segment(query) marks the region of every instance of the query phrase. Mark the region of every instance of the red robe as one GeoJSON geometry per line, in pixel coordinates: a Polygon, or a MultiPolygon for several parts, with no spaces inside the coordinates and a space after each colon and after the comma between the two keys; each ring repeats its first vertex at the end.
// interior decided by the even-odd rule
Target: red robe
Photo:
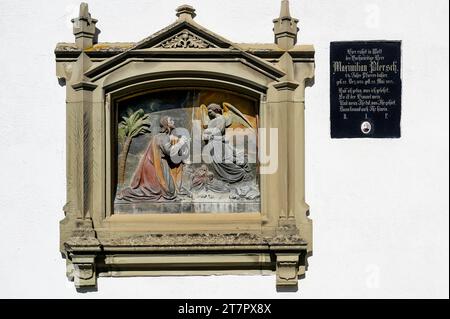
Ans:
{"type": "Polygon", "coordinates": [[[134,173],[130,186],[122,190],[116,198],[129,201],[144,200],[151,200],[155,201],[160,199],[171,200],[175,198],[179,186],[181,182],[182,172],[182,165],[173,165],[170,161],[170,145],[168,134],[161,133],[152,138],[134,173]]]}

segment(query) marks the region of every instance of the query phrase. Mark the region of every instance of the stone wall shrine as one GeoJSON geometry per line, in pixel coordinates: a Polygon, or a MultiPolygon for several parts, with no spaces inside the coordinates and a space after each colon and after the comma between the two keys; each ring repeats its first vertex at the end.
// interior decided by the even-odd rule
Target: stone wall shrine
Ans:
{"type": "Polygon", "coordinates": [[[96,290],[98,277],[190,275],[276,274],[276,288],[281,291],[296,291],[299,277],[304,276],[307,266],[307,257],[312,254],[312,221],[308,218],[309,208],[305,201],[305,179],[304,106],[305,88],[312,85],[314,80],[314,49],[312,45],[297,45],[298,20],[290,16],[289,1],[282,0],[280,17],[273,20],[274,43],[234,43],[195,23],[196,10],[187,4],[177,7],[175,22],[136,43],[98,43],[97,20],[92,17],[85,2],[80,5],[79,17],[72,19],[75,43],[58,43],[55,50],[57,78],[66,91],[67,201],[64,207],[65,218],[60,222],[60,250],[67,263],[67,276],[79,291],[96,290]]]}

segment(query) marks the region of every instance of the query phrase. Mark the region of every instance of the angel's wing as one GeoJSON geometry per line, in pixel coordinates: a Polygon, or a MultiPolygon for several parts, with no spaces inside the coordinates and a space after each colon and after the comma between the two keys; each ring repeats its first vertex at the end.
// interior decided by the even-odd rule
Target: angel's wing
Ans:
{"type": "Polygon", "coordinates": [[[235,107],[231,104],[226,102],[223,102],[223,114],[226,120],[226,125],[227,127],[231,125],[234,122],[241,124],[244,126],[253,130],[255,129],[245,116],[235,107]]]}
{"type": "Polygon", "coordinates": [[[207,128],[210,120],[208,114],[208,110],[206,105],[204,104],[203,103],[200,107],[200,110],[201,124],[203,128],[207,128]]]}
{"type": "Polygon", "coordinates": [[[228,107],[228,106],[232,104],[230,104],[225,102],[222,105],[222,114],[225,119],[225,126],[228,127],[233,123],[233,114],[228,107]]]}

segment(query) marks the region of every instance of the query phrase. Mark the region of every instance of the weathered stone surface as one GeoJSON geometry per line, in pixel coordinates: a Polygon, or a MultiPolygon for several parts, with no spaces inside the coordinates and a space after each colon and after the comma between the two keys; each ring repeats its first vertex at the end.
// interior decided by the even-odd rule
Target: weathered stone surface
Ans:
{"type": "MultiPolygon", "coordinates": [[[[106,239],[101,241],[101,246],[235,246],[258,245],[306,245],[305,241],[301,239],[299,235],[278,235],[275,237],[265,237],[259,234],[242,233],[228,234],[209,234],[157,234],[139,235],[113,239],[106,239]]],[[[76,237],[67,242],[69,246],[90,246],[95,245],[99,242],[90,238],[76,237]]]]}
{"type": "Polygon", "coordinates": [[[99,242],[97,238],[93,237],[72,236],[65,244],[66,249],[70,250],[73,247],[99,247],[100,242],[99,242]]]}

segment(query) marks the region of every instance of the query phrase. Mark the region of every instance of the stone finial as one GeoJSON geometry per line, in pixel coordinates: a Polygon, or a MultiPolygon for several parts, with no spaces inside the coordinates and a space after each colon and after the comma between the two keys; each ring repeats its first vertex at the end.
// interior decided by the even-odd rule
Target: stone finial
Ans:
{"type": "Polygon", "coordinates": [[[71,20],[73,24],[73,33],[75,36],[75,40],[77,47],[81,49],[85,49],[90,47],[97,42],[96,36],[98,32],[98,28],[97,30],[96,27],[97,20],[91,17],[91,14],[89,13],[88,4],[86,3],[81,3],[78,17],[71,20]]]}
{"type": "Polygon", "coordinates": [[[274,26],[275,43],[281,48],[287,50],[293,47],[297,42],[298,27],[297,26],[299,20],[294,18],[290,16],[289,0],[282,0],[281,5],[280,16],[273,20],[274,26]]]}
{"type": "Polygon", "coordinates": [[[289,1],[287,0],[282,0],[280,14],[280,18],[286,17],[289,18],[291,17],[290,12],[290,8],[289,1]]]}
{"type": "Polygon", "coordinates": [[[196,14],[195,11],[196,11],[192,6],[188,5],[180,5],[176,10],[177,13],[176,14],[179,19],[191,19],[195,18],[196,14]]]}

